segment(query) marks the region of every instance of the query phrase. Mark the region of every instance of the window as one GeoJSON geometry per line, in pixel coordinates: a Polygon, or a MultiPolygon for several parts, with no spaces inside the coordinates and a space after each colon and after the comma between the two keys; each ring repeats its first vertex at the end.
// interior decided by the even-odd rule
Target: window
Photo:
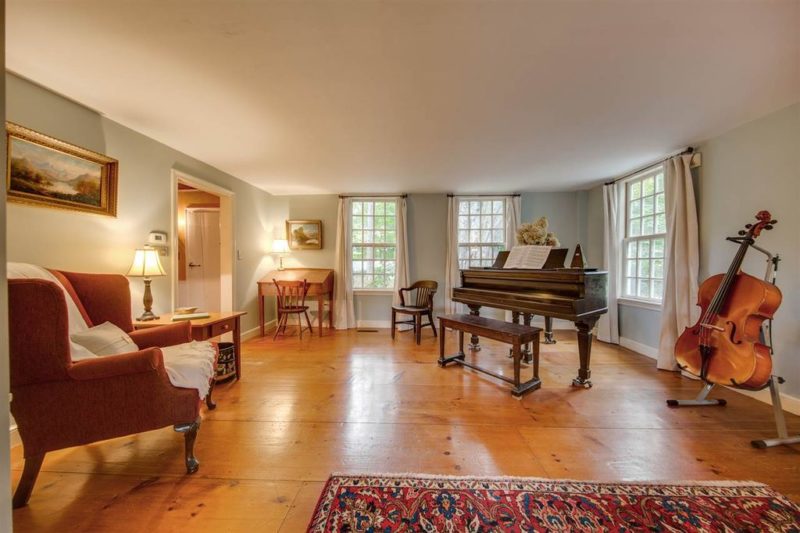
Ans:
{"type": "Polygon", "coordinates": [[[458,256],[460,269],[491,266],[499,252],[506,249],[505,199],[492,198],[494,199],[458,199],[458,256]]]}
{"type": "Polygon", "coordinates": [[[394,285],[397,247],[396,218],[397,203],[395,199],[385,200],[358,199],[351,202],[351,245],[352,281],[354,289],[393,289],[394,285]]]}
{"type": "Polygon", "coordinates": [[[666,231],[664,180],[664,168],[659,165],[625,182],[626,227],[623,245],[624,261],[624,273],[623,296],[660,303],[663,297],[664,287],[663,281],[665,264],[664,260],[666,231]]]}

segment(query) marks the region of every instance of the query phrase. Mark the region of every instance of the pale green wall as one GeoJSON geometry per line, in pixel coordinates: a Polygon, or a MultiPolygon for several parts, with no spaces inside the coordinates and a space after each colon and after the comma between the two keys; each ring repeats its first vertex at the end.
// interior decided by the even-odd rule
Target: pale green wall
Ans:
{"type": "MultiPolygon", "coordinates": [[[[12,531],[11,494],[10,465],[10,434],[4,430],[0,432],[0,531],[12,531]]],[[[0,411],[0,428],[10,427],[9,396],[8,325],[6,320],[0,320],[0,397],[4,406],[0,411]]],[[[0,193],[0,316],[7,317],[6,245],[6,207],[5,186],[0,193]]],[[[0,64],[4,71],[5,61],[4,47],[5,39],[5,0],[0,0],[0,64]]],[[[6,85],[4,79],[0,79],[0,124],[5,122],[5,107],[6,85]]],[[[4,169],[6,166],[5,135],[0,144],[0,162],[4,169]]]]}
{"type": "MultiPolygon", "coordinates": [[[[234,297],[236,308],[249,312],[243,319],[243,329],[253,328],[257,325],[256,280],[273,267],[273,257],[267,254],[272,228],[284,222],[282,214],[276,212],[274,197],[206,164],[101,116],[97,113],[16,76],[7,74],[7,120],[60,139],[119,159],[118,216],[115,218],[8,203],[7,212],[8,260],[36,263],[44,266],[76,271],[125,273],[129,267],[134,249],[145,243],[148,233],[153,230],[171,232],[171,169],[176,169],[235,192],[235,238],[239,256],[235,263],[236,284],[234,297]]],[[[154,311],[163,312],[171,309],[170,277],[153,280],[154,311]]],[[[142,283],[133,280],[131,284],[134,312],[141,312],[142,283]]]]}
{"type": "MultiPolygon", "coordinates": [[[[724,237],[734,235],[745,223],[752,222],[755,213],[765,208],[779,221],[774,230],[763,233],[757,244],[782,256],[777,284],[783,293],[783,302],[776,315],[774,329],[776,373],[788,379],[782,390],[795,396],[800,395],[800,358],[797,351],[800,346],[800,220],[800,102],[739,127],[704,143],[700,148],[703,158],[700,181],[699,204],[701,279],[726,270],[736,250],[736,246],[725,241],[724,237]]],[[[762,255],[751,250],[746,259],[743,270],[758,277],[763,276],[765,265],[762,255]]]]}

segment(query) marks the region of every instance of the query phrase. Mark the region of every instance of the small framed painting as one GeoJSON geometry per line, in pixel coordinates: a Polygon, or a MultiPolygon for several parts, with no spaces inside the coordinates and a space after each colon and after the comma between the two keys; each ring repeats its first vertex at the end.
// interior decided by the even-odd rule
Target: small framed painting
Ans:
{"type": "Polygon", "coordinates": [[[98,153],[64,142],[7,121],[7,198],[10,202],[87,212],[116,217],[117,207],[118,161],[98,153]]]}
{"type": "Polygon", "coordinates": [[[286,220],[286,231],[289,248],[293,250],[301,250],[322,249],[322,225],[321,220],[286,220]]]}

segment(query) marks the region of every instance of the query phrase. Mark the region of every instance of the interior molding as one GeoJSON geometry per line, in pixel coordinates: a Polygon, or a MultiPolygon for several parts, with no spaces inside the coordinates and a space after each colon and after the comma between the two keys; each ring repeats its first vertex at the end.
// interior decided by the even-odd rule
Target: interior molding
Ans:
{"type": "MultiPolygon", "coordinates": [[[[254,327],[241,333],[241,341],[244,342],[256,338],[260,336],[260,326],[254,327]]],[[[265,331],[268,332],[274,329],[277,325],[277,318],[269,321],[265,322],[265,331]]]]}
{"type": "Polygon", "coordinates": [[[623,347],[630,350],[653,359],[657,359],[658,355],[658,349],[633,340],[625,337],[620,337],[620,340],[619,344],[623,347]]]}
{"type": "Polygon", "coordinates": [[[357,320],[356,328],[382,328],[389,329],[391,326],[391,320],[357,320]]]}
{"type": "MultiPolygon", "coordinates": [[[[730,390],[746,396],[750,397],[767,404],[772,405],[771,395],[769,389],[769,388],[758,391],[752,391],[728,387],[724,387],[730,390]]],[[[797,415],[800,415],[800,398],[781,392],[781,404],[784,411],[797,415]]]]}

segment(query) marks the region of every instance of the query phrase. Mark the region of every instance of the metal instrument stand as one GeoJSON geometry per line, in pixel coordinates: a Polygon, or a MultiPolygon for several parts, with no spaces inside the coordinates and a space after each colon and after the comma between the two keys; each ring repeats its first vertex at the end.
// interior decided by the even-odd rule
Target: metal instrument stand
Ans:
{"type": "MultiPolygon", "coordinates": [[[[777,438],[750,441],[753,447],[760,449],[786,444],[795,444],[800,443],[800,435],[789,436],[780,396],[779,385],[786,381],[781,377],[772,375],[768,383],[770,389],[773,411],[777,433],[777,438]]],[[[724,399],[708,399],[708,395],[714,387],[714,383],[705,383],[702,389],[694,400],[679,400],[671,399],[665,401],[669,407],[711,406],[725,406],[728,402],[724,399]]],[[[764,280],[775,284],[775,274],[780,260],[780,256],[775,256],[766,250],[751,243],[751,247],[767,255],[767,269],[764,280]]],[[[772,351],[772,329],[770,320],[769,333],[769,341],[770,351],[772,351]]],[[[735,240],[731,238],[727,240],[735,240]]]]}

